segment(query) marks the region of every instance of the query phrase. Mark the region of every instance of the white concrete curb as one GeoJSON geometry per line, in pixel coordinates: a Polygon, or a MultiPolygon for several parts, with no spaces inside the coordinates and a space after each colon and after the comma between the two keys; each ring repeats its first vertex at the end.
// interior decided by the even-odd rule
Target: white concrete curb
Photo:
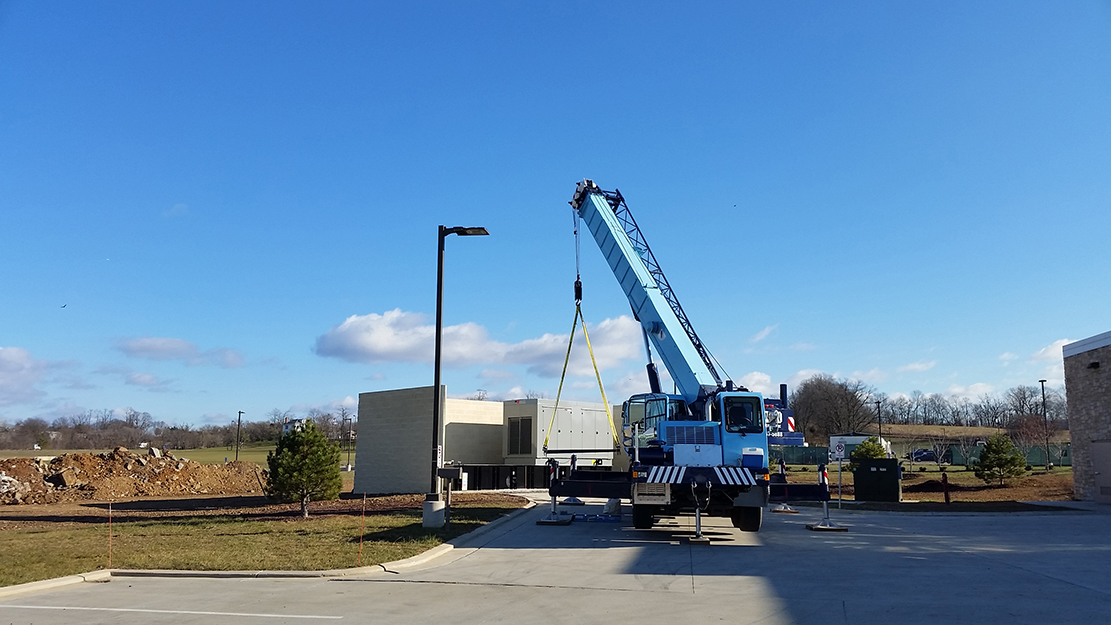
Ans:
{"type": "Polygon", "coordinates": [[[109,582],[113,572],[109,570],[100,570],[92,572],[21,584],[0,588],[0,599],[20,594],[48,590],[84,582],[109,582]]]}

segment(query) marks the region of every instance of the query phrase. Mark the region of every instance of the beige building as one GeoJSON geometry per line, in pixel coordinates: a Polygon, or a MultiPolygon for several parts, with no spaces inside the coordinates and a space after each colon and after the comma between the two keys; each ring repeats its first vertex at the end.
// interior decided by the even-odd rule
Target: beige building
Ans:
{"type": "MultiPolygon", "coordinates": [[[[364,393],[359,394],[358,416],[359,436],[357,441],[354,492],[372,494],[429,492],[431,485],[433,387],[423,387],[364,393]]],[[[444,445],[443,460],[467,464],[501,464],[503,460],[503,402],[456,399],[446,399],[446,386],[441,386],[441,441],[444,445]]]]}
{"type": "Polygon", "coordinates": [[[1074,496],[1079,499],[1111,504],[1111,331],[1066,345],[1063,349],[1066,388],[1074,474],[1074,496]]]}

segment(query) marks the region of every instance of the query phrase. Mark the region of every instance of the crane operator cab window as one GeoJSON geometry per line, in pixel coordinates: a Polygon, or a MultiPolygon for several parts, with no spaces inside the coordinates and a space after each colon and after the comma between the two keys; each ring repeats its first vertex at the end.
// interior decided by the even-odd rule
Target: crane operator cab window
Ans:
{"type": "Polygon", "coordinates": [[[723,411],[725,415],[725,421],[726,429],[731,432],[752,433],[761,433],[764,426],[762,408],[760,399],[756,397],[724,397],[723,402],[723,411]]]}
{"type": "Polygon", "coordinates": [[[675,413],[680,410],[686,412],[685,403],[680,400],[674,400],[662,395],[643,395],[634,397],[625,403],[623,407],[623,421],[625,425],[641,423],[641,431],[653,431],[658,425],[660,421],[670,417],[675,419],[675,413]]]}

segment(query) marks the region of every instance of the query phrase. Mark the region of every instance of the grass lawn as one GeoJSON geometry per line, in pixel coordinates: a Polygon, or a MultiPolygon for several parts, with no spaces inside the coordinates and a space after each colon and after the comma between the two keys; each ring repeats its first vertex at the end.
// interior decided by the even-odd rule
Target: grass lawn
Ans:
{"type": "MultiPolygon", "coordinates": [[[[301,520],[294,506],[277,507],[279,511],[266,514],[231,514],[211,513],[195,515],[173,513],[159,518],[130,517],[126,509],[113,514],[111,568],[221,570],[324,570],[359,566],[361,510],[359,499],[336,502],[341,508],[326,508],[307,520],[301,520]]],[[[84,505],[81,515],[36,516],[33,521],[22,523],[7,515],[0,524],[0,587],[109,567],[109,535],[106,508],[89,516],[84,505]]],[[[365,566],[410,557],[476,528],[514,510],[511,502],[480,502],[453,506],[450,529],[436,530],[423,529],[420,508],[367,512],[360,563],[365,566]]]]}

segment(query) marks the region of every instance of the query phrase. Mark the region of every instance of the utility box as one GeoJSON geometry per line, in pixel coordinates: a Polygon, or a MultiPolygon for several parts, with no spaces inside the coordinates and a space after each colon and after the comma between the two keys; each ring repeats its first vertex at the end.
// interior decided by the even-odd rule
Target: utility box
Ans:
{"type": "Polygon", "coordinates": [[[901,502],[901,482],[899,472],[898,459],[889,459],[861,459],[856,461],[857,467],[854,473],[855,497],[856,501],[889,502],[901,502]]]}

